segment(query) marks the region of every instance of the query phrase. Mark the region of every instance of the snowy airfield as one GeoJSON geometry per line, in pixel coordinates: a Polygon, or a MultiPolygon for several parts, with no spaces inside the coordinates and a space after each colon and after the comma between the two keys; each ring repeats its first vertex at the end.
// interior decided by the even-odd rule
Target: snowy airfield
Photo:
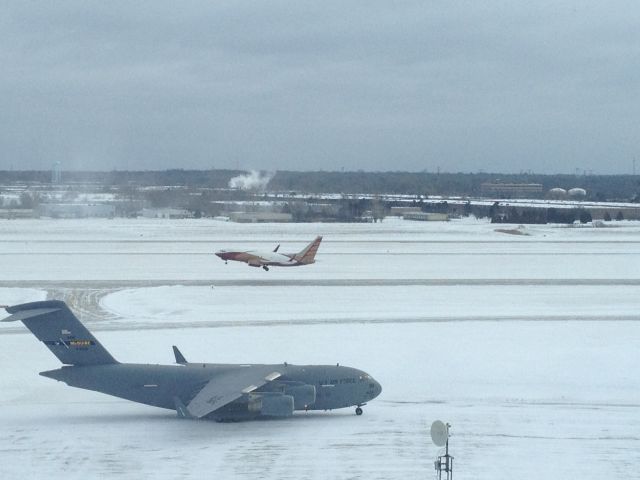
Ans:
{"type": "Polygon", "coordinates": [[[357,418],[352,409],[297,414],[291,419],[224,424],[178,420],[175,413],[69,387],[36,374],[59,366],[57,359],[20,324],[0,324],[0,478],[154,478],[411,479],[434,478],[433,461],[439,450],[429,440],[429,426],[436,418],[452,423],[455,478],[592,479],[607,477],[640,478],[640,224],[613,221],[612,228],[529,226],[521,236],[501,233],[484,221],[466,220],[438,223],[386,220],[380,224],[241,225],[210,220],[116,220],[41,220],[5,221],[0,227],[0,304],[11,304],[48,298],[64,299],[119,361],[172,363],[171,345],[177,344],[190,361],[254,363],[337,363],[365,369],[383,385],[383,393],[357,418]],[[314,266],[264,271],[233,262],[226,265],[211,253],[222,248],[271,250],[280,242],[282,252],[297,252],[317,234],[325,235],[314,266]]]}

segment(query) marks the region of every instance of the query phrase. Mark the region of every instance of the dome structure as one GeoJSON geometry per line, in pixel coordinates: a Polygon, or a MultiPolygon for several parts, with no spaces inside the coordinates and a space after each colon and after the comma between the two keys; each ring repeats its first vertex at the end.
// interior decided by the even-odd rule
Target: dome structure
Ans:
{"type": "Polygon", "coordinates": [[[562,188],[556,187],[557,188],[553,188],[548,191],[548,197],[555,199],[563,199],[567,197],[567,192],[566,190],[562,188]]]}
{"type": "Polygon", "coordinates": [[[581,188],[573,188],[568,191],[568,193],[569,197],[573,199],[577,199],[586,197],[587,193],[585,189],[581,188]]]}

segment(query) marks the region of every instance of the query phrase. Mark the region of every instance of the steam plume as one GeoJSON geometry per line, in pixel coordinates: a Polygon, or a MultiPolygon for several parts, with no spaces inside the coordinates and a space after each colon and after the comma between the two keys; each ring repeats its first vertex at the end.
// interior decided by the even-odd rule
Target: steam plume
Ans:
{"type": "Polygon", "coordinates": [[[230,188],[236,188],[244,190],[264,190],[271,179],[273,178],[274,174],[267,172],[262,173],[252,169],[248,174],[241,175],[231,178],[228,184],[230,188]]]}

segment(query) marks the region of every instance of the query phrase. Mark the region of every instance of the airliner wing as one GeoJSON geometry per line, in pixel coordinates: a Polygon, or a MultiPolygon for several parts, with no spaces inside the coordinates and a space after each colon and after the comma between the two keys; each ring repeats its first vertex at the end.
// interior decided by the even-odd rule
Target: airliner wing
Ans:
{"type": "Polygon", "coordinates": [[[263,255],[256,253],[250,252],[246,252],[246,256],[243,260],[248,264],[252,266],[262,266],[268,264],[269,260],[263,255]]]}
{"type": "Polygon", "coordinates": [[[246,262],[251,265],[258,266],[279,264],[283,263],[287,263],[291,261],[290,257],[284,254],[269,252],[265,252],[261,253],[256,253],[252,254],[251,258],[246,262]]]}
{"type": "Polygon", "coordinates": [[[257,368],[246,367],[239,370],[235,369],[229,372],[216,376],[207,383],[189,403],[186,408],[191,416],[199,418],[203,417],[245,395],[278,378],[282,375],[278,372],[273,372],[265,375],[264,370],[257,368]]]}

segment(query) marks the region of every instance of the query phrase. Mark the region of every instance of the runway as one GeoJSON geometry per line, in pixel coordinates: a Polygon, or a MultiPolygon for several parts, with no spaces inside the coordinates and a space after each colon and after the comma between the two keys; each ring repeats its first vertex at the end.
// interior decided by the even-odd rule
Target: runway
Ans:
{"type": "MultiPolygon", "coordinates": [[[[34,281],[0,282],[0,288],[17,288],[38,289],[46,292],[46,298],[63,300],[78,314],[81,319],[97,331],[104,330],[127,330],[167,328],[201,328],[246,327],[275,325],[354,324],[494,321],[640,321],[640,313],[609,312],[595,304],[576,313],[565,312],[558,315],[558,306],[555,314],[538,312],[525,314],[514,311],[506,313],[501,311],[503,299],[498,298],[493,301],[495,313],[489,312],[480,315],[467,313],[456,315],[441,310],[443,314],[395,315],[390,312],[387,318],[369,318],[365,315],[346,316],[338,314],[334,317],[321,314],[314,318],[300,310],[300,318],[292,318],[288,314],[285,319],[253,320],[245,316],[242,320],[202,319],[186,322],[129,321],[126,316],[104,307],[103,299],[118,292],[134,291],[164,287],[200,287],[198,297],[193,300],[197,306],[199,298],[210,296],[209,290],[218,292],[238,288],[243,289],[250,288],[261,302],[268,302],[271,295],[313,295],[314,289],[339,288],[357,298],[370,292],[386,292],[385,287],[430,287],[439,291],[439,295],[446,297],[458,295],[456,288],[468,287],[467,295],[489,295],[492,289],[499,289],[501,296],[521,296],[529,287],[562,288],[597,287],[596,293],[610,292],[615,295],[621,287],[636,287],[640,285],[640,279],[429,279],[399,279],[395,280],[375,279],[364,280],[352,279],[312,280],[231,280],[217,279],[209,281],[193,280],[95,281],[76,282],[68,281],[34,281]]],[[[15,326],[0,328],[0,335],[21,332],[23,328],[15,326]]],[[[212,311],[210,315],[218,317],[225,313],[212,311]]],[[[582,299],[583,303],[590,301],[589,297],[582,299]]],[[[326,301],[323,297],[315,299],[321,302],[326,301]]],[[[410,301],[410,299],[401,299],[396,301],[410,301]]],[[[419,290],[414,290],[419,295],[419,290]]]]}

